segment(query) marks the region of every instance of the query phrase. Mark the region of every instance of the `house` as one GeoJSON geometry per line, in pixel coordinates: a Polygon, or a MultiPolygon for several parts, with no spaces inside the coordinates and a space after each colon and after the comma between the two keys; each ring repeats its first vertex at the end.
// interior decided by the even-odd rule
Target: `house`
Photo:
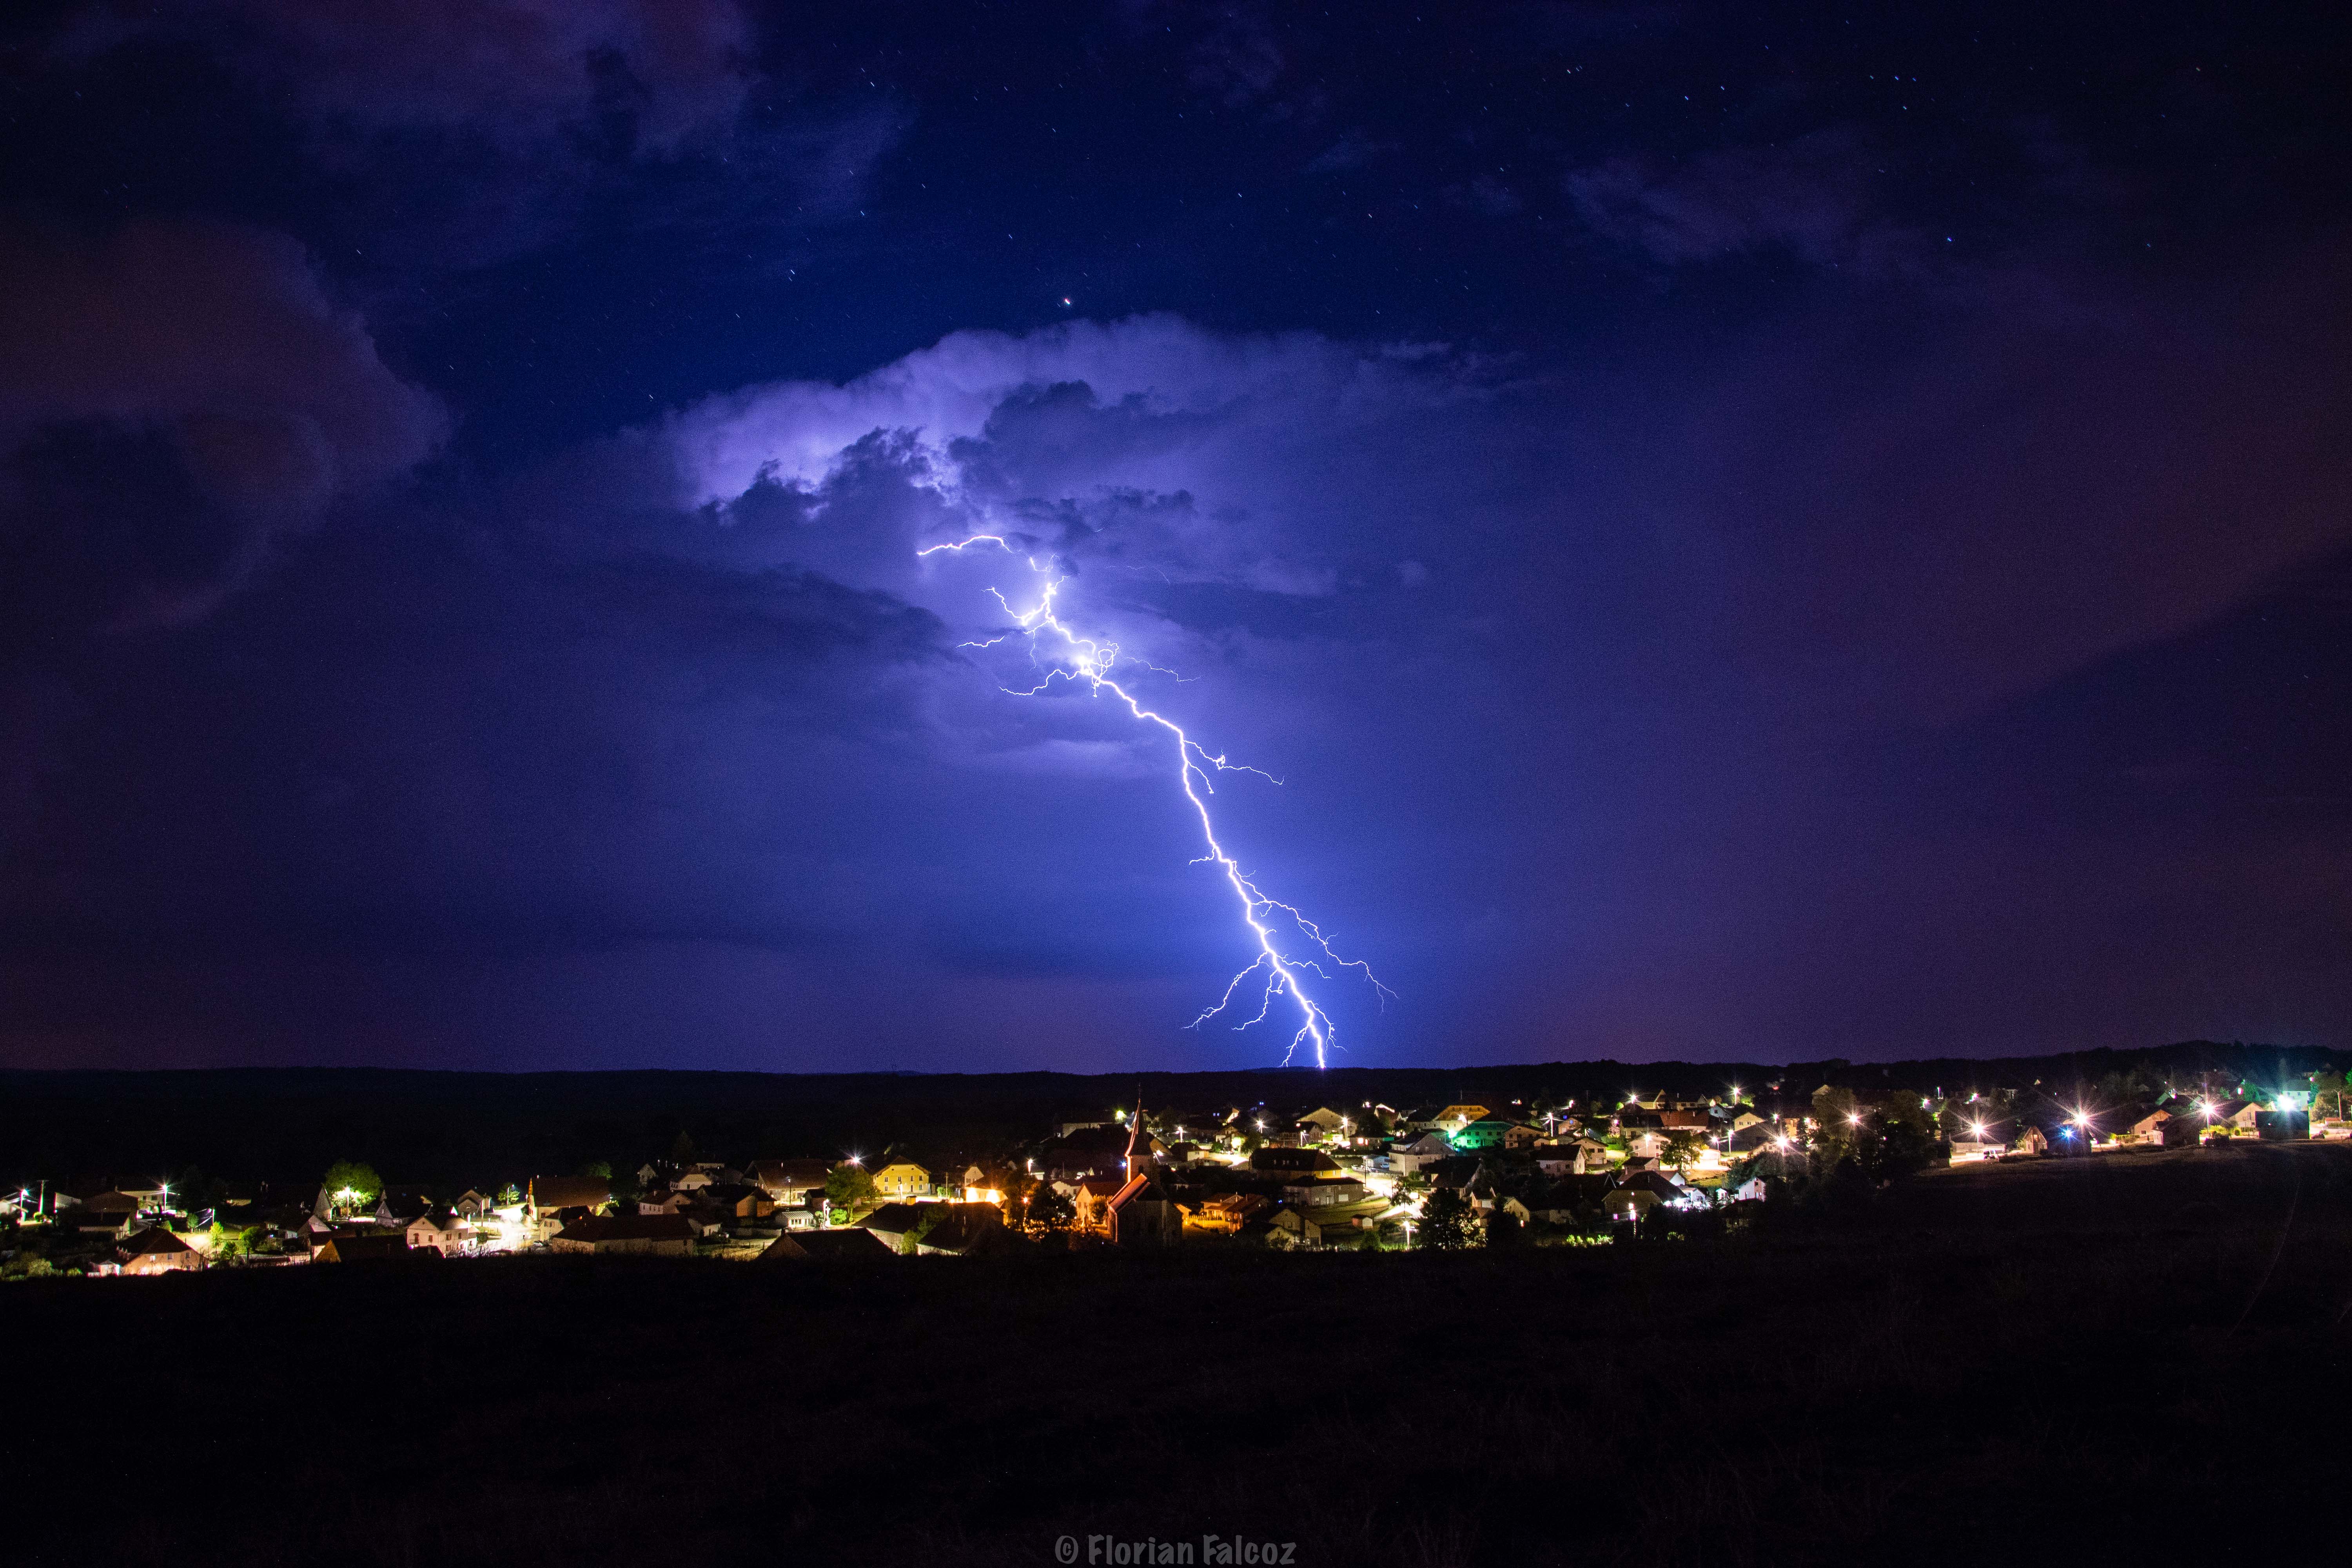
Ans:
{"type": "Polygon", "coordinates": [[[972,1163],[964,1168],[958,1181],[961,1199],[964,1203],[1000,1205],[1005,1201],[1003,1181],[981,1165],[972,1163]]]}
{"type": "Polygon", "coordinates": [[[404,1226],[409,1222],[427,1213],[433,1206],[427,1194],[412,1189],[396,1192],[388,1191],[381,1194],[374,1215],[374,1221],[379,1226],[393,1228],[404,1226]]]}
{"type": "Polygon", "coordinates": [[[1317,1109],[1297,1119],[1296,1125],[1297,1131],[1328,1138],[1339,1132],[1344,1124],[1351,1124],[1352,1120],[1338,1110],[1327,1107],[1317,1109]]]}
{"type": "Polygon", "coordinates": [[[1474,1123],[1488,1118],[1490,1114],[1487,1106],[1473,1104],[1450,1104],[1440,1109],[1427,1120],[1424,1126],[1451,1135],[1474,1123]]]}
{"type": "Polygon", "coordinates": [[[1365,1199],[1367,1192],[1362,1181],[1342,1175],[1328,1179],[1286,1182],[1282,1189],[1283,1200],[1295,1207],[1310,1208],[1358,1203],[1365,1199]]]}
{"type": "Polygon", "coordinates": [[[751,1183],[787,1208],[805,1207],[814,1195],[820,1202],[825,1193],[825,1176],[833,1173],[833,1167],[819,1159],[764,1159],[751,1169],[751,1183]]]}
{"type": "MultiPolygon", "coordinates": [[[[1454,1148],[1463,1152],[1478,1152],[1504,1147],[1507,1137],[1514,1131],[1516,1124],[1498,1118],[1484,1117],[1452,1130],[1450,1139],[1454,1148]]],[[[1534,1135],[1532,1129],[1522,1129],[1527,1134],[1524,1144],[1532,1145],[1534,1135]]]]}
{"type": "Polygon", "coordinates": [[[698,1205],[716,1209],[727,1218],[736,1220],[757,1220],[772,1216],[777,1207],[776,1201],[764,1187],[748,1183],[713,1184],[698,1194],[698,1205]]]}
{"type": "Polygon", "coordinates": [[[1553,1177],[1605,1173],[1612,1168],[1606,1146],[1590,1138],[1580,1137],[1570,1142],[1537,1145],[1532,1152],[1538,1172],[1553,1177]]]}
{"type": "Polygon", "coordinates": [[[133,1194],[110,1189],[93,1192],[70,1209],[63,1211],[70,1216],[67,1222],[77,1231],[83,1234],[128,1237],[140,1208],[140,1200],[133,1194]]]}
{"type": "Polygon", "coordinates": [[[759,1255],[759,1262],[815,1261],[850,1263],[877,1261],[896,1256],[890,1245],[868,1229],[855,1226],[838,1229],[794,1231],[778,1237],[759,1255]]]}
{"type": "Polygon", "coordinates": [[[1073,1227],[1080,1233],[1108,1233],[1107,1210],[1109,1201],[1128,1185],[1128,1179],[1111,1176],[1089,1176],[1074,1184],[1066,1194],[1073,1205],[1073,1227]]]}
{"type": "Polygon", "coordinates": [[[115,1249],[124,1275],[146,1275],[202,1268],[204,1258],[173,1234],[159,1226],[139,1232],[115,1249]]]}
{"type": "Polygon", "coordinates": [[[313,1253],[313,1263],[378,1263],[438,1259],[440,1253],[433,1251],[416,1253],[408,1247],[403,1236],[351,1232],[328,1235],[313,1253]]]}
{"type": "Polygon", "coordinates": [[[1045,1145],[1039,1154],[1038,1168],[1048,1173],[1065,1173],[1074,1176],[1117,1173],[1124,1181],[1131,1145],[1133,1158],[1139,1163],[1161,1160],[1168,1152],[1165,1144],[1147,1132],[1131,1132],[1125,1124],[1099,1124],[1076,1130],[1045,1145]]]}
{"type": "Polygon", "coordinates": [[[1340,1165],[1330,1154],[1319,1150],[1283,1147],[1259,1149],[1253,1153],[1250,1163],[1253,1172],[1278,1174],[1290,1178],[1325,1179],[1336,1177],[1342,1173],[1340,1165]]]}
{"type": "Polygon", "coordinates": [[[1681,1185],[1657,1170],[1623,1173],[1603,1201],[1603,1207],[1612,1219],[1639,1220],[1660,1205],[1682,1208],[1706,1207],[1708,1200],[1703,1193],[1681,1185]]]}
{"type": "Polygon", "coordinates": [[[1176,1239],[1183,1225],[1181,1212],[1163,1189],[1147,1174],[1139,1174],[1127,1183],[1105,1205],[1105,1233],[1115,1245],[1136,1247],[1163,1246],[1176,1239]]]}
{"type": "Polygon", "coordinates": [[[473,1189],[469,1189],[451,1205],[452,1214],[467,1221],[478,1219],[490,1212],[495,1205],[492,1199],[473,1189]]]}
{"type": "Polygon", "coordinates": [[[2211,1124],[2217,1126],[2226,1125],[2239,1131],[2252,1132],[2257,1131],[2256,1117],[2262,1112],[2259,1101],[2244,1099],[2235,1099],[2216,1104],[2209,1118],[2211,1124]]]}
{"type": "Polygon", "coordinates": [[[1452,1157],[1454,1151],[1443,1135],[1435,1132],[1425,1132],[1409,1142],[1392,1145],[1389,1153],[1391,1169],[1401,1174],[1410,1174],[1420,1171],[1434,1162],[1452,1157]]]}
{"type": "Polygon", "coordinates": [[[532,1178],[526,1187],[526,1206],[541,1212],[575,1208],[593,1211],[602,1209],[611,1202],[610,1184],[605,1178],[591,1176],[541,1176],[532,1178]]]}
{"type": "Polygon", "coordinates": [[[1778,1121],[1768,1122],[1759,1119],[1745,1119],[1735,1123],[1729,1144],[1732,1154],[1748,1154],[1763,1149],[1780,1147],[1785,1138],[1792,1146],[1801,1142],[1795,1125],[1778,1121]]]}
{"type": "Polygon", "coordinates": [[[1597,1209],[1615,1184],[1610,1174],[1570,1174],[1555,1178],[1531,1193],[1524,1206],[1532,1217],[1552,1225],[1563,1226],[1575,1224],[1597,1209]]]}
{"type": "Polygon", "coordinates": [[[1356,1216],[1318,1215],[1282,1206],[1251,1226],[1249,1231],[1259,1235],[1266,1245],[1278,1248],[1329,1247],[1335,1245],[1355,1245],[1360,1242],[1363,1227],[1356,1216]]]}
{"type": "Polygon", "coordinates": [[[946,1211],[935,1223],[914,1236],[914,1250],[918,1256],[976,1256],[1003,1248],[1013,1239],[1003,1225],[1002,1211],[992,1205],[978,1202],[927,1205],[935,1211],[946,1211]]]}
{"type": "Polygon", "coordinates": [[[1196,1206],[1186,1215],[1186,1222],[1197,1228],[1234,1235],[1273,1205],[1270,1200],[1260,1194],[1241,1193],[1223,1194],[1210,1198],[1196,1206]]]}
{"type": "Polygon", "coordinates": [[[413,1219],[404,1227],[404,1241],[412,1248],[427,1248],[445,1255],[462,1250],[470,1246],[474,1233],[471,1225],[461,1221],[448,1210],[430,1211],[413,1219]]]}
{"type": "Polygon", "coordinates": [[[692,1254],[694,1233],[687,1218],[681,1215],[614,1215],[584,1217],[572,1221],[548,1243],[552,1251],[599,1255],[622,1254],[686,1257],[692,1254]]]}
{"type": "Polygon", "coordinates": [[[919,1205],[900,1202],[884,1205],[858,1220],[853,1228],[864,1228],[895,1253],[910,1256],[914,1252],[913,1236],[942,1216],[933,1212],[945,1205],[919,1205]]]}
{"type": "Polygon", "coordinates": [[[1653,1193],[1640,1188],[1616,1189],[1604,1198],[1602,1206],[1609,1218],[1614,1222],[1629,1222],[1637,1224],[1663,1201],[1653,1193]]]}
{"type": "Polygon", "coordinates": [[[698,1197],[691,1197],[675,1217],[685,1223],[694,1238],[707,1240],[724,1237],[733,1221],[725,1210],[716,1205],[699,1201],[698,1197]]]}
{"type": "Polygon", "coordinates": [[[902,1202],[931,1195],[933,1183],[931,1173],[926,1168],[910,1161],[895,1161],[884,1165],[873,1173],[877,1196],[884,1203],[902,1202]]]}

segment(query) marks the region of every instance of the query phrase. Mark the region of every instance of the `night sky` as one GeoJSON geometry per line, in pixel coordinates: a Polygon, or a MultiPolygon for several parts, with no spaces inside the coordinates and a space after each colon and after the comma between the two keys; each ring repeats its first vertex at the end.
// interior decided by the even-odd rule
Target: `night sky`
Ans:
{"type": "Polygon", "coordinates": [[[1064,617],[1137,658],[1136,692],[1260,777],[1220,775],[1217,824],[1246,868],[1386,982],[1315,981],[1349,1064],[1983,1055],[2207,1038],[2352,1047],[2352,110],[2341,6],[1837,6],[734,4],[729,0],[195,0],[12,6],[0,89],[0,1065],[1216,1068],[1280,1061],[1289,1026],[1185,1028],[1252,952],[1187,813],[1166,739],[1068,683],[1020,699],[1021,643],[976,649],[1035,595],[1018,558],[916,550],[990,531],[1065,574],[1064,617]]]}

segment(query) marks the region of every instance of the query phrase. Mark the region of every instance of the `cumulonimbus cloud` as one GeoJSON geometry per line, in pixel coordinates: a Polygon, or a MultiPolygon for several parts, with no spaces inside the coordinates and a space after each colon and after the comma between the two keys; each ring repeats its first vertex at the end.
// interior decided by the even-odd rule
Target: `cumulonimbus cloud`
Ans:
{"type": "Polygon", "coordinates": [[[1471,378],[1443,349],[1349,345],[1309,333],[1225,335],[1164,314],[1108,322],[1078,321],[1024,335],[964,331],[845,384],[794,381],[757,386],[709,400],[670,419],[661,429],[687,507],[729,507],[763,486],[796,492],[812,503],[799,558],[881,587],[903,588],[911,579],[913,550],[969,529],[1004,531],[1076,563],[1121,562],[1171,582],[1211,582],[1276,594],[1326,595],[1335,584],[1327,554],[1348,542],[1328,537],[1322,520],[1301,517],[1267,458],[1305,440],[1325,456],[1353,431],[1472,395],[1471,378]],[[848,466],[873,459],[877,437],[895,437],[898,462],[938,498],[936,507],[900,513],[905,536],[881,539],[828,534],[821,503],[848,466]]]}

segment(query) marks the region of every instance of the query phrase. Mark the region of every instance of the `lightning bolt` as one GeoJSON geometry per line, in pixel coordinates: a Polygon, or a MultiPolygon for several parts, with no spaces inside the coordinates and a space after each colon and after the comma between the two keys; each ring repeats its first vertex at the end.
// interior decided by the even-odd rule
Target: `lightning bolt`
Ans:
{"type": "MultiPolygon", "coordinates": [[[[1143,705],[1112,673],[1122,658],[1118,644],[1080,635],[1057,616],[1055,602],[1066,579],[1033,557],[1025,563],[1039,584],[1035,605],[1020,611],[994,585],[988,590],[1014,624],[1015,631],[960,647],[986,649],[1020,636],[1028,642],[1034,665],[1042,639],[1053,638],[1044,678],[1026,689],[1000,688],[1012,696],[1042,696],[1059,679],[1083,685],[1097,699],[1108,693],[1138,721],[1163,731],[1175,743],[1181,788],[1197,818],[1206,852],[1191,863],[1215,865],[1234,896],[1256,951],[1251,962],[1232,978],[1221,997],[1186,1026],[1194,1028],[1232,1010],[1249,981],[1261,977],[1256,1011],[1234,1027],[1244,1030],[1266,1020],[1279,1001],[1287,1000],[1300,1020],[1282,1058],[1286,1066],[1302,1047],[1311,1044],[1317,1068],[1324,1068],[1338,1030],[1329,1015],[1305,989],[1302,973],[1332,980],[1343,970],[1358,971],[1383,1001],[1393,995],[1362,961],[1341,958],[1322,929],[1296,907],[1265,894],[1218,840],[1208,798],[1215,795],[1214,774],[1248,772],[1280,785],[1275,775],[1205,750],[1178,722],[1143,705]],[[1300,942],[1306,956],[1286,954],[1276,936],[1286,931],[1300,942]]],[[[1002,535],[978,534],[917,551],[923,557],[984,545],[1016,553],[1002,535]]],[[[1127,663],[1181,679],[1174,672],[1127,655],[1127,663]]]]}

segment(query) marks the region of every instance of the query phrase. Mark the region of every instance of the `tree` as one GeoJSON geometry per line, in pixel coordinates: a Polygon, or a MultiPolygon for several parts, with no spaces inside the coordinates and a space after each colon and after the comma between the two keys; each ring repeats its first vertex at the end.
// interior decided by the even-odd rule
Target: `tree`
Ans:
{"type": "Polygon", "coordinates": [[[2344,1111],[2344,1098],[2347,1089],[2347,1081],[2343,1073],[2323,1069],[2310,1075],[2311,1093],[2311,1110],[2314,1120],[2342,1118],[2344,1111]]]}
{"type": "Polygon", "coordinates": [[[1523,1226],[1516,1214],[1500,1202],[1486,1219],[1485,1240],[1487,1247],[1495,1248],[1513,1248],[1525,1245],[1527,1240],[1523,1226]]]}
{"type": "Polygon", "coordinates": [[[1668,1168],[1685,1169],[1696,1162],[1705,1145],[1703,1136],[1692,1129],[1675,1129],[1665,1133],[1661,1161],[1668,1168]]]}
{"type": "Polygon", "coordinates": [[[1039,1185],[1036,1178],[1015,1165],[990,1173],[989,1181],[993,1189],[1003,1194],[1003,1209],[1007,1225],[1017,1226],[1021,1225],[1032,1193],[1039,1185]]]}
{"type": "Polygon", "coordinates": [[[1049,1186],[1040,1186],[1030,1198],[1026,1210],[1028,1225],[1034,1229],[1053,1233],[1066,1231],[1075,1219],[1075,1209],[1068,1197],[1049,1186]]]}
{"type": "Polygon", "coordinates": [[[208,1176],[200,1168],[192,1165],[182,1172],[171,1184],[169,1205],[192,1215],[205,1209],[217,1207],[226,1195],[226,1184],[208,1176]]]}
{"type": "Polygon", "coordinates": [[[1819,1162],[1824,1168],[1846,1157],[1851,1152],[1855,1135],[1864,1120],[1856,1098],[1851,1089],[1825,1085],[1816,1090],[1811,1098],[1811,1114],[1816,1125],[1815,1142],[1819,1162]]]}
{"type": "Polygon", "coordinates": [[[339,1206],[360,1206],[373,1202],[382,1194],[383,1184],[373,1167],[359,1162],[337,1161],[328,1169],[323,1183],[331,1202],[339,1206]]]}
{"type": "Polygon", "coordinates": [[[1932,1111],[1916,1095],[1895,1094],[1875,1108],[1857,1142],[1856,1155],[1874,1182],[1891,1182],[1948,1158],[1950,1151],[1932,1111]]]}
{"type": "Polygon", "coordinates": [[[1433,1192],[1424,1204],[1422,1215],[1421,1246],[1444,1250],[1463,1249],[1477,1245],[1480,1238],[1475,1213],[1466,1198],[1455,1188],[1442,1188],[1433,1192]]]}
{"type": "Polygon", "coordinates": [[[829,1207],[847,1209],[870,1205],[875,1199],[876,1190],[873,1177],[861,1164],[845,1162],[833,1167],[827,1175],[824,1190],[829,1207]]]}
{"type": "Polygon", "coordinates": [[[624,1167],[615,1171],[604,1162],[596,1162],[608,1184],[608,1189],[614,1200],[624,1203],[634,1203],[642,1192],[642,1184],[633,1168],[624,1167]]]}
{"type": "Polygon", "coordinates": [[[696,1163],[698,1158],[698,1152],[694,1141],[687,1131],[680,1130],[673,1142],[669,1157],[672,1163],[681,1167],[688,1166],[696,1163]]]}

